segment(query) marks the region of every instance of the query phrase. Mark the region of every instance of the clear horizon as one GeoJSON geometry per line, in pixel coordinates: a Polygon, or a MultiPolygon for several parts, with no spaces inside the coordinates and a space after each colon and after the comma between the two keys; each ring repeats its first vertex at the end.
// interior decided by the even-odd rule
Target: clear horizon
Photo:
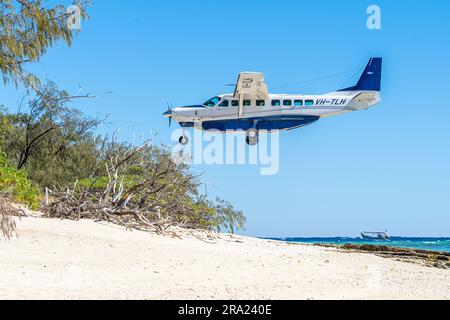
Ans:
{"type": "MultiPolygon", "coordinates": [[[[450,109],[448,91],[450,68],[449,19],[450,3],[395,1],[271,1],[254,3],[250,1],[157,1],[138,0],[125,4],[115,1],[95,0],[89,10],[90,19],[82,24],[82,30],[70,49],[60,45],[53,47],[32,70],[70,92],[76,92],[80,83],[84,93],[98,94],[97,99],[77,101],[73,104],[88,115],[102,117],[108,113],[111,124],[100,129],[103,134],[124,128],[122,138],[131,140],[134,132],[144,132],[147,137],[157,132],[156,143],[170,144],[171,131],[162,113],[171,105],[198,104],[213,96],[231,91],[224,84],[234,83],[240,71],[263,71],[270,90],[274,93],[296,93],[319,94],[354,85],[370,57],[379,56],[384,58],[382,93],[383,101],[373,109],[325,119],[305,128],[280,134],[280,173],[275,176],[261,177],[257,166],[194,166],[195,172],[205,172],[203,178],[210,197],[221,196],[247,215],[247,231],[241,234],[262,237],[353,237],[366,230],[388,230],[391,235],[410,237],[450,237],[450,204],[447,197],[450,190],[450,109]],[[367,7],[372,4],[380,6],[382,14],[382,30],[371,30],[366,27],[367,7]],[[278,90],[270,89],[292,83],[302,84],[278,90]],[[345,74],[316,81],[311,80],[339,73],[345,74]]],[[[10,84],[1,88],[1,104],[13,110],[25,90],[10,84]]]]}

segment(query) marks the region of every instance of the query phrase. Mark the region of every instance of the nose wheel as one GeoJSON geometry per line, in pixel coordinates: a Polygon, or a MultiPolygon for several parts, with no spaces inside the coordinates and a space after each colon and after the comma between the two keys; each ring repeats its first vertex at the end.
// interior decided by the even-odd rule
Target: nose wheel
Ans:
{"type": "Polygon", "coordinates": [[[246,141],[248,145],[253,146],[257,145],[259,141],[259,131],[253,128],[251,129],[249,129],[246,134],[246,141]]]}

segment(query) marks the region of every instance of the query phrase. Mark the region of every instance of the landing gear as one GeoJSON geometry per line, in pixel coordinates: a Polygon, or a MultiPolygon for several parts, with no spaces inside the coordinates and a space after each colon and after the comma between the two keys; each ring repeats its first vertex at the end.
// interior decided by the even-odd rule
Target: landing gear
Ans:
{"type": "Polygon", "coordinates": [[[182,134],[184,135],[180,137],[179,142],[180,144],[184,146],[188,144],[189,143],[189,139],[186,135],[182,134]]]}
{"type": "Polygon", "coordinates": [[[251,128],[253,129],[249,129],[246,134],[246,140],[247,144],[251,146],[255,146],[258,144],[259,140],[259,133],[257,129],[251,128]]]}

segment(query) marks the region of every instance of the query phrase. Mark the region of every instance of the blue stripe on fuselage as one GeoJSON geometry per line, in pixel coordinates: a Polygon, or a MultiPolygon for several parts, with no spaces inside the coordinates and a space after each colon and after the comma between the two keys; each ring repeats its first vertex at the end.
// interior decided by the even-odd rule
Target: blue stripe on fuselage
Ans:
{"type": "Polygon", "coordinates": [[[202,126],[204,130],[217,130],[221,131],[238,130],[243,130],[245,131],[251,128],[255,128],[258,130],[286,130],[300,127],[308,125],[318,121],[321,117],[313,116],[283,116],[279,117],[266,117],[242,119],[214,121],[203,122],[202,126]]]}

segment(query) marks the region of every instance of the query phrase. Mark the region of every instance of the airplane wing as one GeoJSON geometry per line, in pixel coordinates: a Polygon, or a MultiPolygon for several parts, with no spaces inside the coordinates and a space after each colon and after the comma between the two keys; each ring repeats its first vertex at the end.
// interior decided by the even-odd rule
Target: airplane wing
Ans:
{"type": "Polygon", "coordinates": [[[235,98],[239,98],[240,95],[244,95],[250,99],[254,98],[259,99],[266,99],[269,95],[268,88],[264,81],[264,75],[261,73],[240,73],[236,86],[236,89],[234,95],[235,98]]]}
{"type": "Polygon", "coordinates": [[[239,107],[239,117],[242,118],[243,114],[243,100],[247,99],[256,100],[260,99],[263,100],[267,100],[269,97],[268,87],[264,81],[264,75],[261,73],[255,73],[245,72],[240,74],[237,82],[235,91],[234,98],[240,100],[239,107]]]}

